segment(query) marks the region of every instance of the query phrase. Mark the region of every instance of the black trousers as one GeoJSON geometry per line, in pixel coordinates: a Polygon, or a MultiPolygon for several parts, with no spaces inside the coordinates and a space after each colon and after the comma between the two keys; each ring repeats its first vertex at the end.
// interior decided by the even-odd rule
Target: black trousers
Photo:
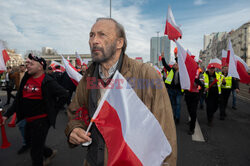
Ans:
{"type": "Polygon", "coordinates": [[[222,88],[222,92],[220,100],[220,117],[225,117],[226,115],[226,109],[228,101],[231,91],[231,89],[222,88]]]}
{"type": "Polygon", "coordinates": [[[49,124],[49,120],[46,118],[40,118],[42,119],[38,119],[31,122],[27,122],[26,126],[25,127],[25,136],[26,140],[31,146],[31,150],[30,152],[32,160],[32,165],[35,166],[43,166],[43,157],[47,158],[48,157],[52,155],[53,151],[49,148],[45,146],[45,143],[48,132],[50,126],[49,124]]]}
{"type": "Polygon", "coordinates": [[[206,106],[207,116],[208,122],[211,122],[213,118],[214,113],[216,112],[219,104],[220,96],[218,93],[208,93],[208,96],[206,98],[206,106]]]}
{"type": "Polygon", "coordinates": [[[12,87],[6,86],[7,96],[7,100],[6,104],[10,104],[10,102],[11,96],[14,100],[15,98],[15,96],[11,93],[13,89],[12,87]]]}
{"type": "Polygon", "coordinates": [[[187,109],[189,113],[191,119],[189,128],[190,130],[194,130],[195,129],[195,125],[197,116],[197,110],[199,99],[199,93],[192,92],[188,92],[186,93],[185,91],[185,100],[187,105],[187,109]]]}

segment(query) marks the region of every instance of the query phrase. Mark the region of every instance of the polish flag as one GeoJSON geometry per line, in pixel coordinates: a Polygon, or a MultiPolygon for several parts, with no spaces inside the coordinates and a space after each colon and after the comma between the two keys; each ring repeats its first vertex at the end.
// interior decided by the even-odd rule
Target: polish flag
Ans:
{"type": "Polygon", "coordinates": [[[7,61],[11,59],[10,58],[6,50],[5,50],[2,42],[0,42],[0,73],[2,73],[7,70],[6,65],[7,61]]]}
{"type": "Polygon", "coordinates": [[[83,65],[83,61],[81,57],[79,56],[77,52],[75,52],[76,56],[76,62],[77,66],[82,66],[83,65]]]}
{"type": "Polygon", "coordinates": [[[112,88],[108,88],[100,102],[96,111],[87,130],[88,131],[94,121],[94,123],[104,138],[108,151],[108,166],[117,165],[156,166],[160,166],[164,160],[173,151],[158,121],[143,102],[140,99],[123,76],[117,71],[116,72],[110,84],[112,88]]]}
{"type": "Polygon", "coordinates": [[[55,68],[56,66],[60,66],[60,69],[63,73],[65,71],[65,67],[61,64],[55,61],[51,61],[50,67],[51,65],[52,69],[53,70],[57,70],[55,68]]]}
{"type": "Polygon", "coordinates": [[[216,68],[221,69],[222,68],[222,64],[221,60],[217,58],[213,58],[212,60],[211,58],[207,68],[210,68],[212,66],[216,68]]]}
{"type": "Polygon", "coordinates": [[[182,37],[182,32],[180,28],[181,27],[176,24],[176,23],[171,9],[169,5],[168,9],[167,20],[166,19],[165,33],[163,34],[168,35],[169,40],[177,40],[177,39],[182,37]]]}
{"type": "Polygon", "coordinates": [[[227,51],[223,49],[222,52],[222,57],[221,62],[222,60],[222,66],[226,66],[227,64],[226,60],[227,58],[227,51]]]}
{"type": "Polygon", "coordinates": [[[250,84],[250,75],[248,73],[249,69],[247,65],[241,58],[234,54],[234,51],[232,47],[231,41],[229,39],[228,46],[228,52],[229,62],[228,75],[233,77],[236,78],[240,79],[240,82],[248,84],[249,82],[250,84]]]}
{"type": "Polygon", "coordinates": [[[80,73],[78,73],[77,69],[61,55],[65,68],[66,71],[73,83],[77,86],[79,81],[81,80],[82,76],[80,73]]]}
{"type": "Polygon", "coordinates": [[[176,46],[177,44],[178,51],[177,56],[178,54],[178,60],[179,70],[180,80],[181,88],[183,89],[190,90],[193,86],[195,79],[196,74],[197,72],[198,66],[194,59],[188,54],[192,54],[191,53],[187,53],[183,47],[176,41],[176,46]]]}

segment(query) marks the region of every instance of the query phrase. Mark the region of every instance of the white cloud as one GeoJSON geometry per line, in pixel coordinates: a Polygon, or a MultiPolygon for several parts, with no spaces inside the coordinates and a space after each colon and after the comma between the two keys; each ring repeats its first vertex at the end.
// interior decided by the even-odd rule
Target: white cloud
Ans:
{"type": "Polygon", "coordinates": [[[194,5],[201,6],[199,5],[203,5],[207,3],[205,0],[194,0],[194,5]]]}
{"type": "MultiPolygon", "coordinates": [[[[80,53],[90,53],[88,44],[89,32],[97,17],[109,17],[109,1],[97,0],[88,1],[78,0],[67,1],[55,0],[54,1],[50,0],[37,1],[29,0],[25,1],[13,0],[11,1],[7,1],[1,2],[0,6],[1,10],[0,15],[1,19],[0,26],[0,39],[7,41],[10,48],[15,48],[20,52],[24,53],[27,50],[41,50],[41,47],[48,46],[56,49],[60,53],[73,53],[77,51],[80,53]]],[[[123,24],[127,33],[128,43],[127,54],[130,56],[143,56],[143,60],[149,60],[150,46],[150,37],[155,35],[154,25],[160,24],[160,20],[151,20],[144,17],[140,14],[140,9],[135,6],[129,6],[125,7],[121,6],[119,2],[115,1],[112,6],[112,17],[123,24]]]]}

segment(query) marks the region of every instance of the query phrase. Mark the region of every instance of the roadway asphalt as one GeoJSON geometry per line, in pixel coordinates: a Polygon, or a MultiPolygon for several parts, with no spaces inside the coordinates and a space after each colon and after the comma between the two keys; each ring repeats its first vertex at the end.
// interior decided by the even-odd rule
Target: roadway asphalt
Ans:
{"type": "MultiPolygon", "coordinates": [[[[193,137],[187,134],[188,128],[187,121],[188,123],[188,114],[186,108],[186,104],[184,99],[182,103],[180,124],[176,126],[177,131],[178,149],[178,166],[250,166],[250,132],[249,128],[250,124],[250,110],[249,108],[250,104],[249,93],[246,93],[246,95],[237,97],[237,110],[234,110],[230,107],[232,102],[230,97],[227,110],[227,118],[223,121],[219,120],[219,110],[215,114],[213,126],[209,127],[206,120],[206,111],[199,109],[198,111],[198,124],[201,130],[200,134],[199,132],[194,133],[200,138],[204,138],[204,141],[197,139],[200,141],[194,141],[194,135],[193,137]]],[[[83,164],[83,160],[87,150],[80,146],[73,149],[69,149],[64,132],[65,126],[67,122],[67,117],[63,110],[58,114],[56,129],[51,128],[47,140],[47,145],[58,150],[58,154],[52,161],[51,166],[79,166],[83,164]]],[[[29,152],[17,156],[17,151],[21,146],[21,137],[17,127],[13,128],[6,127],[7,136],[10,143],[12,144],[10,148],[6,149],[0,149],[0,166],[18,166],[22,165],[26,166],[30,166],[31,164],[29,152]]],[[[5,93],[7,92],[0,91],[0,96],[4,103],[6,100],[5,93]]],[[[246,87],[246,91],[248,87],[246,87]]]]}

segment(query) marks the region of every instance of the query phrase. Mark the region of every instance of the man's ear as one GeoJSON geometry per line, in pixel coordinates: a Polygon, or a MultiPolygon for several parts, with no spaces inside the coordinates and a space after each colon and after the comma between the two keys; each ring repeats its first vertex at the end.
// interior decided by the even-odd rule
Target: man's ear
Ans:
{"type": "Polygon", "coordinates": [[[117,49],[121,49],[123,47],[124,43],[124,38],[118,38],[117,43],[117,49]]]}

